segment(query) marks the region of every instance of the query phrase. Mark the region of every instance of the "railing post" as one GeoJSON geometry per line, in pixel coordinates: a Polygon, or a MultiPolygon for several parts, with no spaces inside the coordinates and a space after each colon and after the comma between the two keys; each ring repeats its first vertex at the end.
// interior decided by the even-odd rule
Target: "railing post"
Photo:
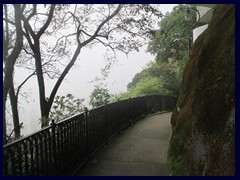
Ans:
{"type": "Polygon", "coordinates": [[[158,107],[157,104],[157,97],[158,96],[154,95],[154,113],[158,110],[157,107],[158,107]]]}
{"type": "Polygon", "coordinates": [[[111,143],[110,142],[109,138],[110,136],[110,126],[108,116],[108,105],[106,101],[105,106],[105,119],[107,128],[107,132],[106,137],[107,135],[107,144],[111,143]]]}
{"type": "Polygon", "coordinates": [[[56,131],[55,133],[56,124],[53,119],[51,123],[51,125],[50,123],[52,130],[51,129],[52,135],[52,143],[53,159],[53,167],[52,169],[54,170],[53,175],[57,175],[58,171],[57,155],[56,140],[56,131]]]}
{"type": "Polygon", "coordinates": [[[147,99],[145,95],[144,100],[144,116],[148,115],[147,114],[147,99]]]}
{"type": "Polygon", "coordinates": [[[129,121],[131,125],[132,119],[132,101],[130,96],[128,102],[129,100],[129,121]]]}
{"type": "Polygon", "coordinates": [[[90,153],[89,152],[89,130],[88,115],[88,108],[86,107],[83,109],[85,110],[84,114],[85,114],[86,130],[86,144],[87,158],[88,158],[90,153]]]}
{"type": "Polygon", "coordinates": [[[162,104],[161,100],[162,102],[162,96],[160,94],[159,98],[159,102],[158,100],[159,104],[159,112],[161,112],[162,108],[161,106],[162,104]]]}

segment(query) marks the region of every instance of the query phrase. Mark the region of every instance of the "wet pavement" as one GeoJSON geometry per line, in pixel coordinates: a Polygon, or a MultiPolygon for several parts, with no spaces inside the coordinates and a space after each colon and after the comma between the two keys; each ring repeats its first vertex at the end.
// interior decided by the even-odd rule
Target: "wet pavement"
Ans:
{"type": "Polygon", "coordinates": [[[171,135],[172,130],[170,125],[171,113],[160,113],[152,115],[140,120],[133,124],[133,126],[128,128],[117,134],[113,137],[108,145],[104,146],[96,153],[94,155],[82,169],[75,174],[75,176],[169,176],[169,171],[167,163],[167,154],[168,146],[171,135]]]}

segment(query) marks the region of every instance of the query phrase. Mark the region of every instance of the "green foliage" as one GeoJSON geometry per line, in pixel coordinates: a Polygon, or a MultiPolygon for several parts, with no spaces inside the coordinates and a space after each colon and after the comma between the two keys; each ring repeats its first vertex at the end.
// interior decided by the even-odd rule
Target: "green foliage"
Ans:
{"type": "Polygon", "coordinates": [[[180,68],[180,64],[176,62],[174,63],[162,63],[154,62],[150,64],[149,64],[147,68],[141,71],[140,73],[136,74],[132,81],[128,85],[128,89],[131,93],[132,94],[138,94],[143,95],[152,94],[173,95],[178,95],[179,91],[180,81],[181,83],[181,78],[182,68],[180,68]],[[147,86],[149,89],[148,88],[148,93],[145,93],[143,86],[147,86]],[[155,83],[159,83],[159,85],[155,84],[155,86],[152,85],[155,83]],[[156,91],[156,87],[160,88],[158,89],[160,90],[156,91]],[[132,92],[137,91],[139,92],[134,93],[132,92]],[[138,86],[142,85],[142,87],[141,88],[138,86]]]}
{"type": "Polygon", "coordinates": [[[156,60],[161,62],[176,61],[180,61],[184,60],[183,58],[188,51],[188,42],[193,40],[192,39],[192,28],[196,21],[196,11],[194,10],[195,6],[188,6],[191,19],[187,20],[185,18],[187,6],[185,5],[179,5],[174,8],[172,12],[167,15],[160,21],[159,26],[160,27],[156,32],[155,30],[154,36],[150,43],[149,42],[148,51],[151,53],[156,55],[156,60]]]}
{"type": "Polygon", "coordinates": [[[138,83],[137,84],[134,88],[130,90],[130,92],[132,95],[133,96],[141,96],[155,94],[166,94],[167,92],[163,87],[164,85],[162,81],[158,78],[149,76],[150,77],[147,77],[138,83]]]}
{"type": "Polygon", "coordinates": [[[123,94],[126,94],[124,93],[116,93],[114,94],[110,94],[109,102],[111,103],[114,102],[124,99],[122,98],[123,94]]]}
{"type": "Polygon", "coordinates": [[[56,96],[49,116],[50,120],[55,120],[55,122],[65,119],[81,112],[84,110],[83,104],[84,99],[80,99],[76,98],[71,94],[67,94],[66,96],[56,96]]]}
{"type": "Polygon", "coordinates": [[[170,142],[168,152],[168,161],[169,167],[173,176],[186,175],[184,176],[188,175],[188,170],[187,172],[188,166],[188,157],[186,157],[186,153],[184,153],[188,150],[183,145],[187,138],[188,139],[191,135],[189,129],[191,129],[191,122],[185,122],[187,121],[183,122],[181,128],[179,128],[178,133],[178,135],[173,135],[170,142]]]}
{"type": "Polygon", "coordinates": [[[155,95],[159,94],[164,95],[170,95],[171,93],[164,88],[164,82],[160,78],[149,76],[147,76],[147,77],[138,82],[135,86],[132,87],[125,93],[120,94],[119,99],[126,99],[130,97],[132,97],[130,98],[142,96],[149,95],[155,95]]]}
{"type": "Polygon", "coordinates": [[[161,20],[159,24],[160,28],[154,32],[153,37],[148,47],[148,51],[156,56],[155,60],[158,61],[148,64],[147,68],[143,69],[141,72],[136,74],[132,81],[128,85],[128,92],[122,95],[121,97],[131,96],[132,97],[142,95],[155,94],[172,95],[177,96],[179,93],[179,89],[181,81],[182,74],[185,64],[188,59],[189,47],[189,41],[192,41],[192,28],[196,21],[196,11],[194,10],[195,6],[188,6],[190,15],[190,20],[186,20],[185,18],[187,6],[185,5],[179,5],[174,8],[172,12],[168,14],[161,20]]]}
{"type": "Polygon", "coordinates": [[[103,105],[109,102],[110,94],[109,95],[109,90],[100,86],[101,85],[97,85],[93,91],[90,96],[90,105],[93,107],[95,107],[103,105]]]}

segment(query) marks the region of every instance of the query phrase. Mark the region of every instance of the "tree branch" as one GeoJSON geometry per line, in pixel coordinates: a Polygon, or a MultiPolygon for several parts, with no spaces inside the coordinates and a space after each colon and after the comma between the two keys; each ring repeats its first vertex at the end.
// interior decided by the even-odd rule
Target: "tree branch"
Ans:
{"type": "Polygon", "coordinates": [[[56,4],[52,4],[51,6],[47,20],[43,26],[42,28],[41,26],[41,28],[37,34],[38,39],[45,31],[49,25],[53,17],[53,15],[56,4]]]}
{"type": "Polygon", "coordinates": [[[103,21],[102,22],[98,27],[94,34],[87,40],[82,43],[82,46],[84,46],[91,42],[98,34],[102,27],[109,21],[119,13],[123,6],[124,5],[119,4],[121,5],[118,5],[117,9],[109,16],[103,21]]]}
{"type": "Polygon", "coordinates": [[[57,81],[51,93],[48,101],[48,105],[49,111],[50,111],[53,101],[58,89],[60,86],[63,80],[67,74],[68,72],[74,64],[80,52],[82,47],[86,45],[95,39],[102,27],[110,20],[119,13],[123,5],[118,5],[117,9],[100,24],[92,37],[91,37],[87,40],[82,43],[81,44],[79,38],[81,30],[79,29],[80,27],[80,23],[77,32],[77,37],[78,45],[77,49],[76,49],[71,61],[69,63],[66,67],[57,81]]]}
{"type": "Polygon", "coordinates": [[[33,10],[31,14],[26,18],[26,21],[28,21],[28,23],[30,19],[35,15],[36,15],[36,10],[37,4],[32,4],[33,6],[33,10]]]}
{"type": "Polygon", "coordinates": [[[115,54],[115,50],[114,47],[113,47],[108,43],[106,43],[97,38],[94,38],[106,47],[110,47],[115,54]]]}
{"type": "Polygon", "coordinates": [[[81,23],[77,17],[72,13],[70,11],[70,13],[73,17],[78,23],[77,31],[76,36],[77,34],[77,40],[78,44],[82,43],[80,41],[80,37],[79,39],[80,35],[80,34],[82,30],[80,30],[81,23]]]}
{"type": "Polygon", "coordinates": [[[38,5],[34,4],[33,5],[33,10],[31,14],[26,18],[25,17],[21,12],[23,23],[24,21],[24,27],[27,34],[28,34],[28,30],[29,31],[32,37],[35,38],[36,36],[36,35],[31,27],[29,23],[29,21],[35,14],[36,16],[36,6],[38,5]]]}
{"type": "Polygon", "coordinates": [[[9,34],[8,19],[8,9],[6,4],[4,4],[5,13],[4,14],[6,19],[5,23],[6,29],[6,38],[4,32],[3,33],[4,37],[3,35],[4,38],[2,39],[4,40],[3,47],[4,61],[4,65],[5,63],[5,59],[8,53],[9,39],[9,34]]]}
{"type": "Polygon", "coordinates": [[[24,50],[26,54],[28,54],[34,57],[34,54],[31,53],[26,50],[26,48],[23,48],[23,50],[24,50]]]}
{"type": "MultiPolygon", "coordinates": [[[[29,34],[29,31],[32,31],[30,30],[31,28],[29,24],[27,24],[29,23],[24,21],[24,26],[25,32],[23,32],[23,34],[26,38],[32,50],[34,50],[34,46],[33,43],[29,34]]],[[[31,36],[32,34],[35,38],[35,35],[33,31],[32,32],[31,36]]]]}
{"type": "Polygon", "coordinates": [[[26,6],[26,4],[23,4],[21,8],[21,12],[22,14],[26,6]]]}
{"type": "Polygon", "coordinates": [[[23,124],[23,122],[22,122],[18,125],[20,126],[14,127],[14,128],[11,132],[9,136],[8,134],[7,144],[9,140],[14,132],[17,128],[21,128],[23,124]]]}
{"type": "Polygon", "coordinates": [[[133,34],[131,35],[137,36],[145,40],[147,39],[143,37],[144,36],[138,35],[138,34],[126,29],[126,28],[120,26],[117,28],[119,28],[129,33],[129,34],[133,34]]]}
{"type": "Polygon", "coordinates": [[[36,74],[36,70],[26,78],[18,87],[16,93],[16,97],[18,97],[21,87],[34,75],[36,74]]]}
{"type": "Polygon", "coordinates": [[[71,36],[76,35],[76,33],[71,33],[73,34],[64,35],[59,38],[56,43],[53,49],[52,50],[53,53],[54,51],[55,50],[57,46],[59,41],[63,38],[67,39],[67,38],[71,36]]]}
{"type": "MultiPolygon", "coordinates": [[[[14,25],[15,27],[15,23],[14,22],[9,20],[9,19],[3,17],[3,19],[4,21],[9,23],[10,24],[14,25]]],[[[6,16],[5,15],[5,17],[6,17],[6,16]]]]}

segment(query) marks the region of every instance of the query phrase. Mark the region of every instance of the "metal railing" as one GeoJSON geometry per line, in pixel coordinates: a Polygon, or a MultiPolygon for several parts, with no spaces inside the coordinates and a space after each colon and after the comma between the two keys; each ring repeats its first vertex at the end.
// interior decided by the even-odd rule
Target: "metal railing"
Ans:
{"type": "Polygon", "coordinates": [[[10,176],[45,175],[72,175],[75,171],[83,166],[92,154],[112,136],[125,127],[129,126],[134,121],[145,115],[158,111],[171,110],[175,107],[176,97],[164,96],[157,96],[146,96],[124,100],[108,104],[89,110],[86,109],[83,113],[56,123],[52,122],[51,125],[25,137],[3,146],[3,174],[6,176],[10,176]]]}

